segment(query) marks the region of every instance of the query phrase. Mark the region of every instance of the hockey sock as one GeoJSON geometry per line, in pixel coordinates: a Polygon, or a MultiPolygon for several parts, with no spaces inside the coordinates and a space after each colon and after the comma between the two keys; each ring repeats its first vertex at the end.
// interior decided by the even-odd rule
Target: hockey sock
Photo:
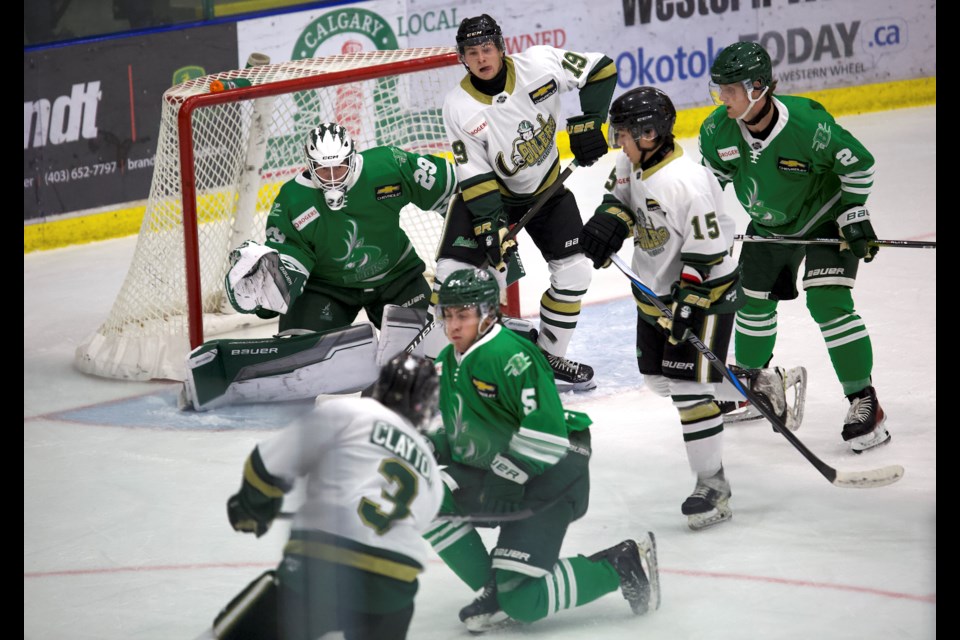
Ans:
{"type": "Polygon", "coordinates": [[[465,523],[441,522],[425,534],[425,538],[445,563],[456,575],[474,591],[478,590],[485,585],[491,574],[491,562],[489,554],[479,534],[472,525],[465,523]]]}
{"type": "Polygon", "coordinates": [[[672,396],[673,403],[679,411],[688,461],[692,471],[699,474],[715,471],[721,467],[722,459],[723,417],[718,406],[710,397],[680,396],[672,396]]]}
{"type": "Polygon", "coordinates": [[[735,325],[735,352],[737,364],[742,367],[754,369],[761,368],[770,360],[776,340],[777,324],[776,301],[748,297],[745,306],[737,311],[735,325]]]}
{"type": "Polygon", "coordinates": [[[812,287],[807,293],[807,305],[814,320],[818,323],[832,362],[845,395],[851,394],[861,390],[870,384],[873,362],[872,344],[867,330],[863,321],[855,311],[850,288],[837,286],[812,287]]]}
{"type": "Polygon", "coordinates": [[[561,558],[554,567],[551,573],[541,578],[533,578],[502,570],[497,571],[498,599],[502,608],[511,618],[525,622],[532,622],[549,616],[563,610],[581,606],[619,589],[621,580],[610,562],[592,562],[582,555],[570,558],[561,558]]]}

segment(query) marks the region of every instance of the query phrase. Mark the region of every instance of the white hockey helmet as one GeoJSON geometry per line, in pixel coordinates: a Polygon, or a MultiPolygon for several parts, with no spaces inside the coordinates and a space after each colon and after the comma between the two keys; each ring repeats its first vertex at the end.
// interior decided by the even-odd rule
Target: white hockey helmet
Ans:
{"type": "Polygon", "coordinates": [[[327,206],[333,210],[340,210],[346,203],[346,193],[355,182],[357,167],[357,152],[353,141],[347,129],[337,123],[324,123],[309,132],[305,146],[305,156],[312,181],[317,188],[323,190],[327,206]]]}

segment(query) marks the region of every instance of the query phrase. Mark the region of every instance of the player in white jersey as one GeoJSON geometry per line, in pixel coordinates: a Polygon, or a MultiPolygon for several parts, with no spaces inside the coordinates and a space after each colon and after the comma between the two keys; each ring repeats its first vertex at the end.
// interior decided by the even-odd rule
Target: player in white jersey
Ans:
{"type": "Polygon", "coordinates": [[[738,263],[730,256],[736,222],[724,212],[721,187],[711,172],[689,158],[672,136],[677,113],[667,94],[653,87],[638,87],[617,98],[610,109],[609,135],[611,147],[623,149],[606,185],[608,191],[593,217],[584,225],[580,244],[597,268],[608,265],[610,257],[630,234],[634,240],[633,270],[665,303],[673,305],[673,325],[633,286],[638,311],[637,332],[637,362],[648,386],[659,395],[670,396],[679,413],[689,465],[698,478],[695,490],[681,505],[690,527],[696,530],[731,518],[728,501],[731,493],[722,464],[723,417],[716,401],[716,388],[723,378],[686,338],[691,331],[722,360],[726,357],[736,310],[743,302],[738,263]]]}
{"type": "MultiPolygon", "coordinates": [[[[579,53],[538,45],[507,57],[500,27],[489,14],[462,20],[457,35],[458,53],[469,73],[445,98],[443,112],[462,192],[452,205],[439,255],[435,293],[446,277],[458,269],[490,265],[504,286],[501,232],[522,217],[541,193],[558,179],[560,168],[556,139],[561,116],[561,93],[578,90],[582,114],[566,120],[573,157],[582,167],[595,163],[608,149],[601,129],[616,83],[616,67],[611,59],[600,53],[579,53]]],[[[578,320],[582,298],[590,284],[592,269],[577,245],[582,221],[573,193],[561,188],[525,227],[549,265],[550,285],[541,298],[538,344],[551,364],[559,390],[585,391],[596,387],[591,367],[564,358],[578,320]]]]}
{"type": "Polygon", "coordinates": [[[370,398],[342,398],[326,401],[273,437],[259,444],[246,460],[241,490],[228,500],[228,517],[235,530],[263,535],[279,513],[284,495],[293,489],[295,480],[305,477],[304,502],[293,517],[290,536],[279,567],[258,579],[220,614],[214,624],[215,638],[281,637],[285,639],[316,638],[330,631],[342,631],[348,640],[400,640],[406,637],[418,584],[417,576],[426,567],[427,549],[423,536],[439,510],[444,490],[432,449],[421,432],[437,412],[438,378],[430,360],[402,353],[383,366],[370,398]]]}

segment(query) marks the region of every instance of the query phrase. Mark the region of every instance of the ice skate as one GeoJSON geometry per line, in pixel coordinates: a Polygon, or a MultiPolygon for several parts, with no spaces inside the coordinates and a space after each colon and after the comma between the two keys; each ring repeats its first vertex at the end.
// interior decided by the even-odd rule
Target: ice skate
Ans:
{"type": "Polygon", "coordinates": [[[641,615],[660,607],[660,599],[659,576],[654,532],[648,532],[640,541],[626,540],[615,546],[591,555],[588,559],[592,561],[608,560],[620,576],[622,596],[628,601],[634,614],[641,615]]]}
{"type": "Polygon", "coordinates": [[[730,519],[732,515],[732,511],[729,506],[729,499],[732,494],[729,484],[725,478],[723,467],[713,475],[706,477],[699,477],[694,492],[682,503],[681,512],[688,517],[688,525],[690,529],[697,531],[730,519]]]}
{"type": "MultiPolygon", "coordinates": [[[[731,369],[743,385],[766,402],[767,406],[778,416],[791,431],[798,430],[802,421],[804,408],[807,382],[807,373],[805,367],[797,367],[786,369],[779,367],[759,369],[746,369],[731,365],[731,369]]],[[[759,410],[748,399],[739,402],[729,401],[717,402],[725,416],[724,423],[748,421],[763,418],[759,410]]]]}
{"type": "Polygon", "coordinates": [[[562,393],[567,391],[582,392],[592,390],[597,386],[594,380],[594,371],[590,366],[567,359],[563,357],[544,352],[547,359],[554,373],[557,390],[562,393]]]}
{"type": "Polygon", "coordinates": [[[518,624],[519,622],[511,618],[501,609],[497,599],[497,588],[495,578],[491,577],[477,598],[470,604],[462,608],[459,613],[459,617],[470,633],[478,634],[518,624]]]}
{"type": "Polygon", "coordinates": [[[864,389],[847,397],[850,402],[850,407],[846,416],[842,432],[843,440],[849,443],[853,452],[859,454],[868,449],[888,443],[891,439],[891,435],[885,426],[886,416],[877,399],[875,390],[873,386],[869,386],[864,389]]]}

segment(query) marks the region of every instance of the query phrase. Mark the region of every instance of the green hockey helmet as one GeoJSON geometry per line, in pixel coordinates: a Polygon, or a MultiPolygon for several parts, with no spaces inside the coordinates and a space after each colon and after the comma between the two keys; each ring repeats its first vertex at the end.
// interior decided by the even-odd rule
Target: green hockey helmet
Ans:
{"type": "Polygon", "coordinates": [[[504,42],[501,29],[497,22],[486,13],[476,17],[466,18],[461,21],[456,36],[457,50],[462,59],[465,47],[480,45],[487,42],[493,42],[502,53],[505,49],[504,42]]]}
{"type": "Polygon", "coordinates": [[[745,81],[751,83],[760,82],[762,87],[768,87],[772,82],[772,63],[769,54],[760,44],[753,42],[736,42],[721,50],[711,67],[711,80],[716,84],[732,84],[745,81]]]}
{"type": "Polygon", "coordinates": [[[448,276],[439,289],[437,306],[441,318],[446,307],[475,307],[481,320],[481,330],[479,335],[484,335],[500,316],[500,308],[499,304],[500,294],[499,285],[495,278],[486,270],[474,268],[456,270],[448,276]],[[491,320],[484,326],[484,319],[491,320]]]}
{"type": "Polygon", "coordinates": [[[672,140],[673,128],[676,121],[676,110],[670,98],[661,90],[653,87],[643,86],[627,91],[612,103],[609,112],[609,125],[608,129],[609,143],[612,148],[619,148],[617,141],[619,131],[624,130],[629,131],[634,140],[644,139],[653,140],[660,138],[666,143],[672,140]]]}

